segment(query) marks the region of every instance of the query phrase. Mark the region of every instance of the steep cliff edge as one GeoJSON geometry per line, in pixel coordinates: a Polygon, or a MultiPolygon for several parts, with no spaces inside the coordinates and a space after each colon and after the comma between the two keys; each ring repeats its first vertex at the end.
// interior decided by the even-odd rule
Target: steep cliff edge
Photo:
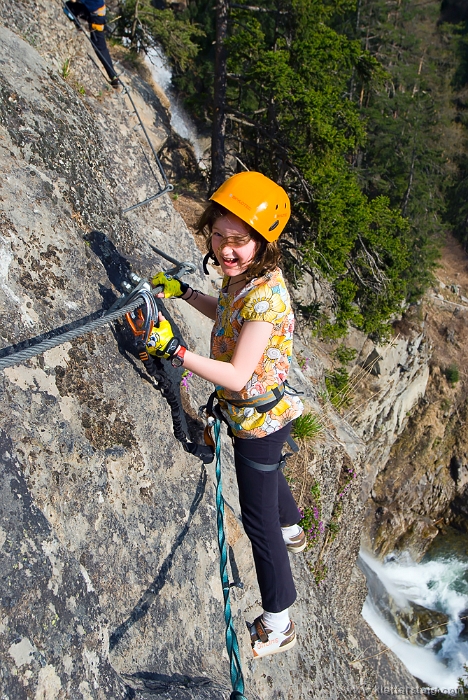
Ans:
{"type": "Polygon", "coordinates": [[[451,523],[466,533],[468,484],[468,441],[466,427],[468,405],[466,397],[468,354],[466,345],[468,314],[468,258],[457,242],[448,237],[443,250],[435,287],[396,324],[400,342],[406,343],[410,351],[407,358],[392,358],[392,374],[403,374],[403,381],[411,381],[412,410],[408,410],[404,402],[391,407],[386,401],[385,384],[389,379],[387,357],[393,352],[392,348],[384,354],[386,359],[379,363],[379,374],[367,380],[367,398],[374,389],[381,408],[377,423],[369,416],[369,410],[363,411],[360,419],[353,424],[361,435],[370,427],[375,460],[369,467],[369,498],[366,509],[364,544],[380,558],[395,550],[408,550],[416,561],[420,560],[440,530],[451,523]],[[395,438],[382,451],[382,437],[388,432],[395,438]],[[399,431],[393,427],[398,413],[399,431]]]}
{"type": "MultiPolygon", "coordinates": [[[[3,691],[8,698],[110,698],[143,697],[219,699],[230,697],[217,547],[213,466],[204,467],[173,439],[167,404],[146,378],[117,327],[85,336],[1,373],[1,565],[2,569],[0,665],[3,691]]],[[[129,268],[146,275],[163,264],[150,248],[150,242],[197,266],[197,286],[210,290],[201,273],[201,258],[184,223],[165,197],[124,217],[121,210],[152,193],[155,187],[124,95],[109,92],[73,28],[63,18],[59,2],[19,2],[13,19],[5,3],[0,3],[0,15],[10,28],[0,27],[0,165],[3,175],[0,193],[0,309],[3,349],[108,307],[129,268]],[[73,47],[75,77],[69,83],[60,76],[69,46],[73,47]]],[[[300,598],[292,611],[301,639],[295,650],[278,658],[252,661],[244,621],[258,613],[259,602],[249,545],[241,528],[229,446],[225,440],[223,457],[233,577],[237,568],[245,589],[233,589],[233,605],[249,698],[373,698],[373,676],[366,664],[349,664],[363,654],[349,633],[360,612],[366,588],[354,566],[359,546],[362,506],[358,487],[349,490],[343,498],[339,532],[334,541],[292,561],[300,598]],[[327,580],[317,588],[308,567],[319,557],[328,568],[327,580]]],[[[314,473],[321,486],[324,521],[330,520],[346,466],[352,463],[360,475],[360,440],[336,414],[323,416],[327,431],[315,450],[314,473]]],[[[166,308],[189,347],[207,353],[210,325],[181,303],[173,302],[166,308]]],[[[167,119],[159,101],[141,79],[126,77],[160,144],[168,133],[167,119]]],[[[186,404],[192,428],[197,429],[195,409],[209,393],[209,385],[193,378],[186,404]]],[[[313,385],[295,364],[296,378],[319,413],[313,385]]]]}

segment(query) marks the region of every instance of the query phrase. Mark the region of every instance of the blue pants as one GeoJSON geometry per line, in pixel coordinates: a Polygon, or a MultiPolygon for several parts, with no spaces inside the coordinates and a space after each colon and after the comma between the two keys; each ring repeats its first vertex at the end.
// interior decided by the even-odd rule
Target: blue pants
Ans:
{"type": "MultiPolygon", "coordinates": [[[[84,3],[79,1],[73,3],[69,0],[66,4],[67,7],[74,16],[83,19],[89,23],[90,38],[93,46],[99,59],[103,65],[110,79],[111,80],[117,76],[108,49],[105,36],[105,31],[93,30],[91,26],[94,22],[105,25],[105,18],[99,17],[90,12],[84,3]]],[[[102,5],[105,5],[103,0],[102,5]]]]}
{"type": "Polygon", "coordinates": [[[251,542],[257,577],[262,599],[262,607],[269,612],[279,612],[289,607],[296,600],[296,591],[291,572],[288,552],[281,533],[281,526],[289,526],[297,523],[301,516],[282,471],[260,471],[244,464],[240,456],[265,464],[274,464],[279,462],[283,445],[289,434],[291,425],[289,424],[280,430],[263,438],[248,439],[234,438],[235,461],[241,511],[244,529],[251,542]]]}

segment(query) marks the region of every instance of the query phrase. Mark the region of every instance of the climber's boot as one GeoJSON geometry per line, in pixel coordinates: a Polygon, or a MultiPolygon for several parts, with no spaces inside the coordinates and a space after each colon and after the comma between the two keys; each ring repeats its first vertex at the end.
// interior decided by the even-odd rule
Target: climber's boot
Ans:
{"type": "Polygon", "coordinates": [[[248,625],[251,636],[251,643],[254,657],[258,658],[285,651],[293,647],[297,643],[294,623],[290,621],[288,627],[282,632],[275,632],[265,627],[262,616],[258,616],[253,623],[248,625]]]}

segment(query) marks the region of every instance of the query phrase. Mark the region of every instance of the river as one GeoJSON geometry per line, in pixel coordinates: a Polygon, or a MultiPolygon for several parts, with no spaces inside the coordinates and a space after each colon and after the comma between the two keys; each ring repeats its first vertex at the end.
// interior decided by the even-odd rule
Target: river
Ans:
{"type": "Polygon", "coordinates": [[[366,575],[369,592],[361,614],[382,642],[386,645],[399,657],[411,674],[428,686],[441,689],[457,689],[458,679],[465,673],[464,666],[468,661],[468,619],[462,620],[468,613],[468,537],[452,530],[447,537],[440,535],[437,542],[420,563],[414,563],[406,552],[387,557],[383,564],[365,551],[360,552],[360,565],[366,575]],[[430,620],[431,613],[441,613],[448,618],[447,624],[435,624],[439,634],[426,643],[411,641],[399,634],[393,617],[397,609],[397,617],[418,606],[424,607],[430,620]]]}
{"type": "Polygon", "coordinates": [[[155,82],[159,85],[166,95],[170,103],[171,113],[171,125],[175,132],[188,141],[193,147],[194,153],[200,168],[204,170],[206,167],[204,160],[205,156],[205,149],[202,144],[202,140],[199,135],[194,125],[177,98],[172,86],[172,72],[163,52],[160,48],[149,48],[145,56],[145,61],[150,71],[155,82]]]}

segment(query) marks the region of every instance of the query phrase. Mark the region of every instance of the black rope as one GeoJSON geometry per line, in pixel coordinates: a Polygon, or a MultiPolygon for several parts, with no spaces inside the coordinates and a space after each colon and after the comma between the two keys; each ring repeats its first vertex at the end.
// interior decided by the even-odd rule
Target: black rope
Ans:
{"type": "Polygon", "coordinates": [[[179,403],[171,382],[166,373],[161,359],[149,355],[144,344],[139,342],[137,349],[141,360],[148,374],[157,381],[156,387],[167,402],[170,408],[173,426],[173,432],[175,437],[182,445],[185,451],[201,459],[206,464],[211,463],[214,458],[214,452],[212,448],[206,445],[196,443],[188,440],[183,427],[179,403]]]}

